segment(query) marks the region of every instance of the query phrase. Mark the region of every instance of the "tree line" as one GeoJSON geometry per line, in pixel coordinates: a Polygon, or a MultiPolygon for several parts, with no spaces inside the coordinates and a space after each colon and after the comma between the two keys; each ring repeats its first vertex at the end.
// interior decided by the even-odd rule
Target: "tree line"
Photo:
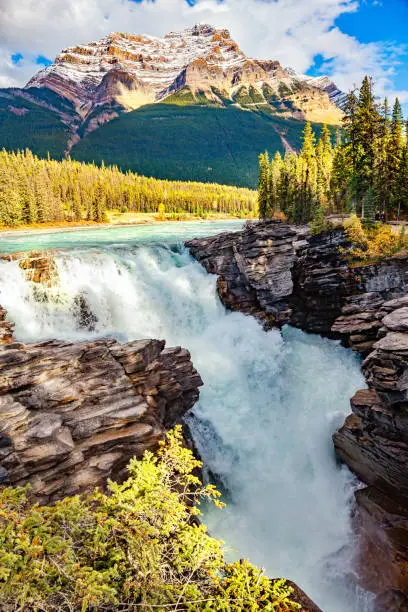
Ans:
{"type": "Polygon", "coordinates": [[[24,224],[69,221],[75,222],[86,221],[103,222],[107,210],[143,212],[189,213],[201,216],[211,213],[225,213],[243,216],[256,212],[256,192],[247,189],[221,185],[161,180],[140,176],[132,172],[122,173],[116,166],[99,167],[70,160],[58,161],[50,159],[40,159],[27,150],[10,153],[2,149],[0,153],[0,225],[13,226],[24,224]]]}
{"type": "Polygon", "coordinates": [[[320,222],[327,213],[354,212],[361,215],[367,224],[374,223],[376,211],[385,212],[387,218],[397,218],[408,213],[408,123],[404,125],[403,113],[397,97],[391,113],[387,98],[380,104],[374,95],[372,78],[365,77],[360,88],[348,93],[342,128],[334,134],[324,125],[317,140],[310,123],[306,123],[303,134],[303,144],[300,152],[287,152],[283,158],[278,152],[271,161],[267,152],[259,156],[259,185],[258,196],[259,214],[261,218],[269,218],[283,213],[292,223],[320,222]]]}

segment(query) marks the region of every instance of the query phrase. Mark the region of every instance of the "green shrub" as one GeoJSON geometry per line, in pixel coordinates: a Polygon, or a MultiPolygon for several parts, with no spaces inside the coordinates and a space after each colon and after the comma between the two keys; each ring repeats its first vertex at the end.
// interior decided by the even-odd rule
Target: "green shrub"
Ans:
{"type": "Polygon", "coordinates": [[[94,610],[155,610],[253,612],[260,610],[281,612],[299,610],[300,606],[289,599],[293,591],[283,580],[271,582],[256,568],[246,561],[225,565],[221,542],[209,536],[204,525],[198,523],[200,501],[206,499],[221,507],[220,495],[213,485],[203,486],[193,472],[201,466],[189,450],[183,447],[181,428],[176,428],[161,445],[157,456],[147,451],[141,461],[134,459],[129,464],[129,478],[122,484],[110,482],[107,495],[96,490],[86,498],[77,496],[63,499],[52,506],[31,505],[26,495],[27,488],[5,488],[0,494],[0,598],[3,610],[81,611],[94,610]]]}
{"type": "Polygon", "coordinates": [[[347,257],[353,262],[364,262],[377,261],[394,255],[408,247],[408,241],[405,232],[405,226],[402,226],[398,234],[393,231],[390,225],[377,223],[373,225],[368,225],[364,228],[360,219],[354,213],[344,224],[345,231],[351,246],[347,257]]]}

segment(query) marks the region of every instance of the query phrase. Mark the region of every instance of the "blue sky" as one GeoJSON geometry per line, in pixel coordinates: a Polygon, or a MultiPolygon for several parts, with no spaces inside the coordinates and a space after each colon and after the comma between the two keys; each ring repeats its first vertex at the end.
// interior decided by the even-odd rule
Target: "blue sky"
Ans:
{"type": "Polygon", "coordinates": [[[408,22],[408,0],[287,0],[69,0],[41,0],[41,8],[30,0],[0,0],[0,86],[22,86],[40,68],[48,64],[63,47],[98,39],[110,31],[123,31],[161,35],[170,30],[179,29],[203,22],[230,29],[233,37],[249,56],[280,60],[282,64],[310,74],[329,74],[343,90],[347,90],[360,82],[365,73],[372,74],[377,84],[377,93],[392,98],[399,94],[408,115],[408,58],[406,29],[408,22]]]}
{"type": "Polygon", "coordinates": [[[361,3],[358,11],[341,15],[336,21],[336,25],[347,34],[357,37],[360,42],[365,43],[388,41],[391,45],[400,46],[401,50],[399,58],[399,64],[395,69],[394,83],[396,88],[401,90],[408,89],[408,36],[407,32],[408,24],[408,0],[385,0],[381,2],[369,2],[361,3]]]}

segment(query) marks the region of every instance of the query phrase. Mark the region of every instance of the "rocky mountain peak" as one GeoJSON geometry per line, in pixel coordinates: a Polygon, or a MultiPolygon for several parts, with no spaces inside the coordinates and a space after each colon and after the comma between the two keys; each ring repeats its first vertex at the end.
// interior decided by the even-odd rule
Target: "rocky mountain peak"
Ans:
{"type": "Polygon", "coordinates": [[[314,80],[284,69],[277,60],[258,60],[247,57],[232,38],[229,30],[216,28],[208,24],[199,24],[178,32],[169,32],[162,38],[153,36],[114,32],[97,41],[73,46],[62,50],[51,65],[43,69],[30,80],[26,88],[48,88],[71,101],[79,115],[86,117],[100,105],[117,104],[124,110],[132,110],[144,104],[160,101],[186,88],[194,98],[199,91],[210,101],[222,104],[227,100],[239,105],[255,93],[248,88],[255,89],[256,103],[268,104],[271,98],[275,101],[290,100],[292,106],[285,109],[285,104],[279,110],[288,111],[291,116],[319,121],[323,118],[312,115],[323,114],[331,115],[329,123],[337,123],[340,114],[327,93],[331,86],[333,102],[338,89],[329,81],[314,80]],[[309,101],[298,95],[300,89],[309,94],[309,101]],[[269,95],[265,97],[265,85],[269,95]],[[313,98],[312,106],[307,104],[313,98]]]}
{"type": "Polygon", "coordinates": [[[98,91],[108,73],[127,73],[129,77],[127,85],[123,86],[123,79],[119,77],[120,85],[112,96],[127,109],[133,109],[143,104],[162,99],[175,90],[181,73],[192,63],[198,60],[204,60],[210,65],[218,65],[224,71],[235,65],[244,63],[246,57],[231,38],[228,30],[218,30],[209,25],[197,25],[180,32],[170,32],[162,38],[144,35],[114,32],[97,41],[66,48],[57,56],[53,64],[43,69],[29,81],[26,88],[39,87],[46,87],[67,98],[73,102],[77,110],[82,114],[100,102],[98,91]]]}
{"type": "MultiPolygon", "coordinates": [[[[96,41],[77,44],[62,50],[51,65],[41,70],[29,81],[24,89],[2,94],[8,99],[15,97],[39,105],[57,113],[64,124],[68,126],[69,139],[65,150],[66,154],[91,132],[120,115],[144,106],[164,102],[180,106],[214,106],[222,108],[230,106],[247,111],[255,111],[263,116],[276,116],[282,119],[296,119],[338,125],[343,115],[341,108],[345,96],[327,77],[313,77],[297,74],[294,70],[284,68],[277,59],[258,59],[247,56],[232,37],[228,29],[214,27],[209,24],[198,24],[185,30],[169,32],[163,37],[131,33],[113,32],[96,41]]],[[[280,128],[273,129],[282,136],[280,128]]]]}

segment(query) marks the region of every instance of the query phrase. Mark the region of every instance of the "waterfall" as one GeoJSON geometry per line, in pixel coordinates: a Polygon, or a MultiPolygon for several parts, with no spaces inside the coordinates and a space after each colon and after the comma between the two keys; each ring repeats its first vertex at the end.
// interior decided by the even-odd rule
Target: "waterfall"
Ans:
{"type": "Polygon", "coordinates": [[[364,612],[370,610],[370,596],[358,589],[352,569],[353,541],[350,513],[355,483],[349,471],[335,462],[331,436],[349,411],[349,397],[364,384],[357,357],[336,343],[289,328],[265,332],[253,318],[225,311],[216,294],[216,278],[208,274],[183,248],[162,244],[117,246],[104,245],[66,251],[55,256],[58,280],[54,286],[42,287],[27,281],[17,262],[0,261],[0,304],[7,309],[18,339],[27,342],[53,338],[74,340],[102,336],[113,336],[122,341],[152,337],[166,339],[168,345],[181,345],[188,348],[204,382],[199,402],[188,419],[207,470],[223,489],[228,506],[222,511],[206,507],[205,518],[212,534],[226,541],[227,555],[232,558],[245,557],[262,566],[270,577],[284,576],[296,581],[325,612],[364,612]]]}

